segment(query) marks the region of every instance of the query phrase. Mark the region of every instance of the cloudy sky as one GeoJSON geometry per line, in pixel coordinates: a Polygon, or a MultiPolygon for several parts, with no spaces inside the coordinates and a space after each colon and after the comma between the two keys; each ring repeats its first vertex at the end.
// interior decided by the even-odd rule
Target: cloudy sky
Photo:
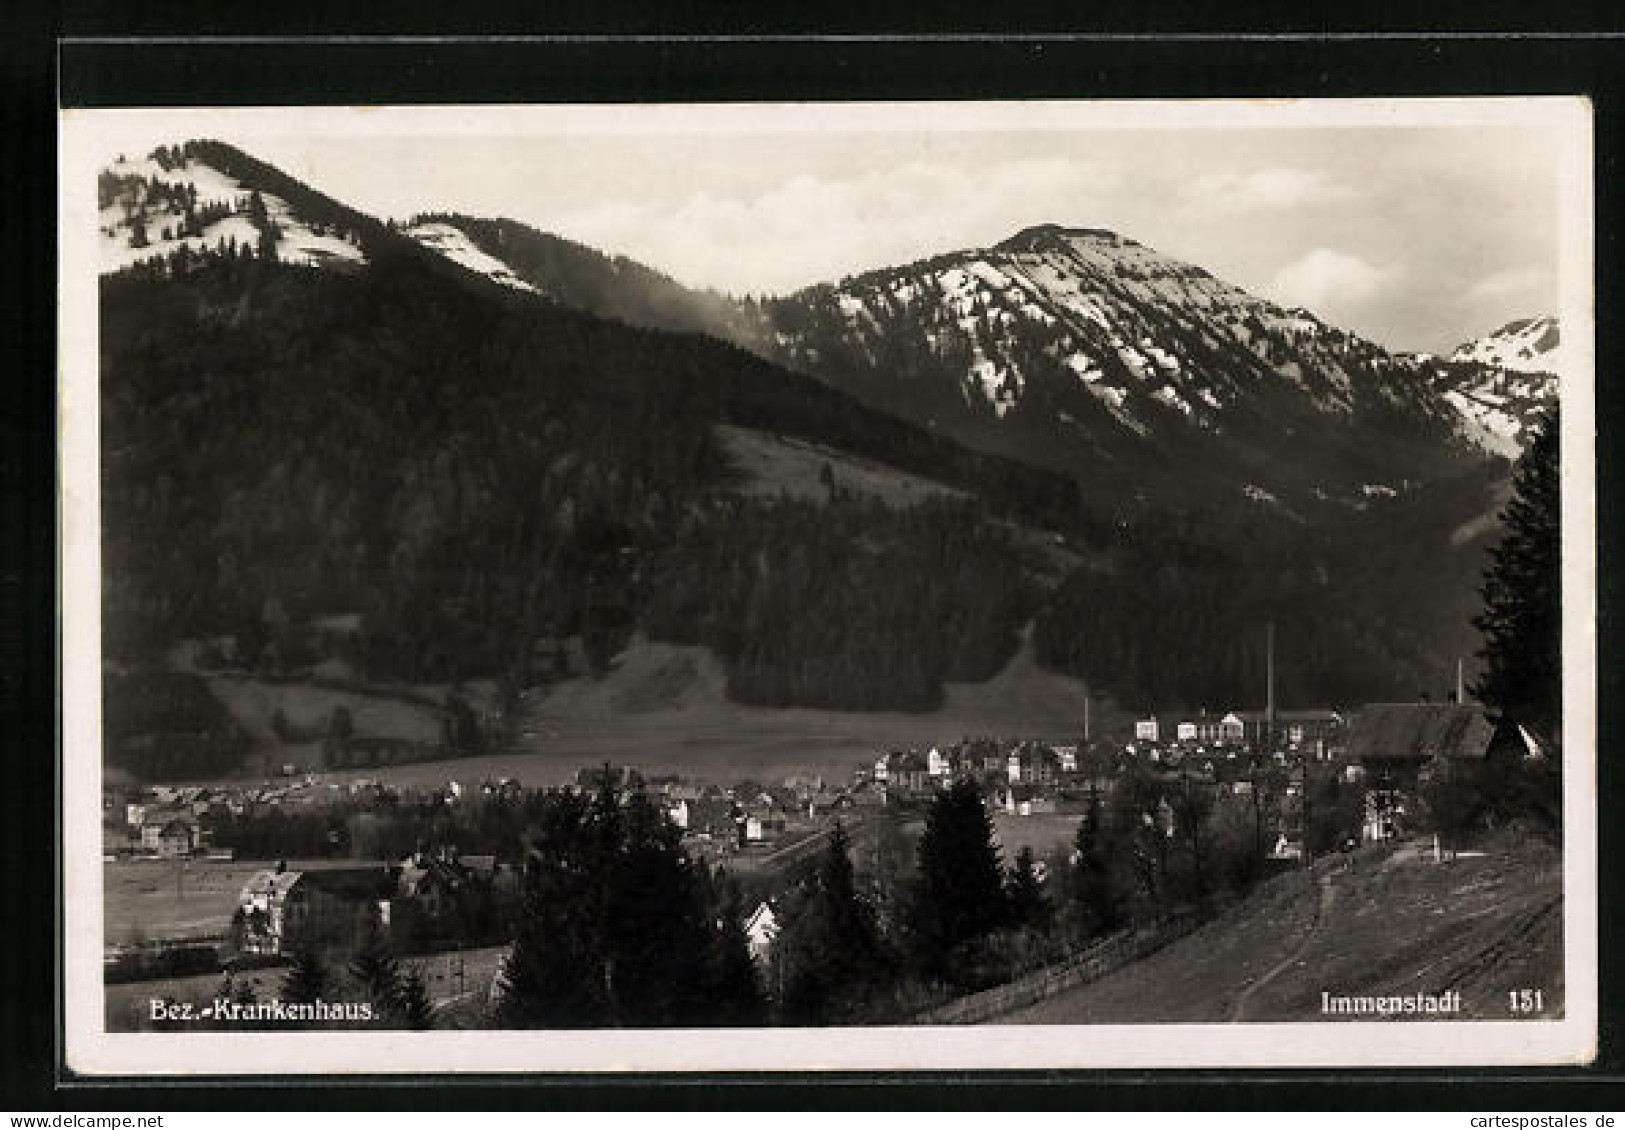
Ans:
{"type": "Polygon", "coordinates": [[[192,136],[218,136],[362,210],[403,219],[425,209],[507,216],[648,263],[686,283],[737,293],[774,293],[939,252],[993,243],[1032,223],[1107,227],[1280,302],[1299,305],[1396,349],[1442,350],[1519,317],[1556,310],[1566,135],[1521,105],[1485,102],[1460,113],[1385,104],[1331,117],[1305,105],[1248,105],[1232,111],[1074,104],[901,107],[653,108],[394,111],[299,110],[117,114],[98,122],[97,144],[106,157],[192,136]]]}

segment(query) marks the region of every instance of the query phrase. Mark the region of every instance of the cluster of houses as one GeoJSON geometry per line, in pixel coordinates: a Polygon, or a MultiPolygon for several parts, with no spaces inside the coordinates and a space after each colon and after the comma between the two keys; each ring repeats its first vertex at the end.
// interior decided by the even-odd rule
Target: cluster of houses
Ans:
{"type": "Polygon", "coordinates": [[[1127,749],[1172,767],[1197,761],[1199,769],[1240,792],[1252,786],[1232,768],[1236,763],[1255,764],[1259,754],[1280,766],[1330,761],[1348,783],[1363,786],[1364,811],[1363,840],[1387,840],[1402,832],[1415,809],[1415,796],[1429,779],[1451,764],[1484,764],[1496,759],[1545,760],[1549,753],[1528,729],[1510,720],[1492,718],[1481,706],[1452,700],[1368,704],[1356,711],[1310,710],[1266,712],[1231,712],[1217,718],[1173,719],[1154,716],[1135,722],[1135,744],[1127,749]]]}
{"type": "Polygon", "coordinates": [[[104,854],[108,856],[135,855],[162,858],[184,858],[209,850],[203,820],[217,804],[225,803],[215,790],[196,787],[182,788],[156,786],[150,789],[110,789],[104,796],[104,854]]]}
{"type": "Polygon", "coordinates": [[[242,885],[233,922],[234,944],[241,953],[284,954],[306,947],[337,943],[351,946],[370,926],[387,934],[398,929],[407,914],[428,930],[450,921],[469,904],[477,901],[492,909],[492,918],[499,920],[520,898],[521,879],[518,869],[489,855],[461,855],[448,847],[432,854],[420,852],[394,863],[312,869],[290,869],[284,864],[256,872],[242,885]]]}
{"type": "Polygon", "coordinates": [[[1342,712],[1330,709],[1259,711],[1233,711],[1220,715],[1210,715],[1204,711],[1195,716],[1160,716],[1155,714],[1135,722],[1134,734],[1136,742],[1210,745],[1258,749],[1284,744],[1288,749],[1310,751],[1320,758],[1326,758],[1347,729],[1348,719],[1342,712]]]}
{"type": "MultiPolygon", "coordinates": [[[[623,768],[619,785],[652,796],[679,830],[689,854],[749,873],[751,863],[793,855],[840,818],[852,826],[890,809],[917,807],[954,780],[970,777],[979,782],[990,806],[1018,816],[1081,811],[1090,797],[1103,795],[1131,765],[1241,794],[1254,788],[1260,766],[1284,768],[1289,809],[1294,769],[1321,762],[1364,791],[1364,839],[1381,840],[1404,832],[1417,792],[1442,765],[1547,757],[1547,753],[1527,730],[1467,703],[1373,703],[1355,711],[1314,710],[1147,716],[1123,731],[1091,741],[973,738],[921,748],[889,749],[835,784],[813,776],[790,777],[778,784],[704,785],[673,778],[648,781],[623,768]]],[[[242,951],[273,955],[331,938],[353,939],[366,922],[389,931],[404,921],[437,922],[470,901],[515,899],[521,882],[517,869],[490,856],[460,856],[450,849],[391,862],[291,870],[282,865],[256,872],[241,887],[234,927],[242,951]]],[[[207,828],[219,818],[324,805],[386,787],[367,780],[336,784],[313,776],[238,787],[117,786],[105,795],[109,852],[173,859],[211,852],[207,828]]],[[[769,897],[755,903],[745,929],[753,952],[765,953],[778,927],[769,897]]],[[[437,794],[448,804],[471,796],[519,797],[520,782],[506,778],[469,788],[451,782],[437,794]]],[[[576,788],[598,787],[603,770],[582,770],[576,788]]],[[[1297,848],[1284,830],[1275,852],[1289,859],[1297,848]]]]}
{"type": "Polygon", "coordinates": [[[698,857],[738,864],[785,847],[828,826],[836,818],[851,820],[886,805],[884,792],[860,781],[848,787],[831,787],[818,778],[791,778],[778,785],[761,786],[749,783],[732,786],[690,784],[679,781],[660,782],[654,791],[670,820],[683,832],[685,848],[698,857]]]}
{"type": "MultiPolygon", "coordinates": [[[[1496,759],[1547,759],[1550,754],[1524,726],[1490,717],[1483,708],[1466,703],[1372,703],[1353,713],[1330,710],[1236,711],[1210,717],[1149,717],[1135,722],[1132,743],[1122,734],[1090,744],[1028,740],[967,739],[955,745],[887,752],[855,773],[855,781],[886,803],[927,796],[963,775],[978,779],[991,806],[1019,816],[1053,812],[1084,794],[1104,792],[1130,763],[1213,783],[1214,788],[1246,795],[1255,785],[1250,772],[1262,764],[1286,767],[1325,762],[1347,782],[1364,788],[1363,840],[1390,840],[1404,831],[1416,794],[1431,776],[1450,764],[1483,764],[1496,759]]],[[[1287,776],[1272,857],[1283,862],[1302,858],[1303,843],[1292,831],[1294,813],[1302,813],[1301,783],[1287,776]]],[[[781,927],[772,899],[759,901],[743,923],[750,952],[764,962],[781,927]]],[[[1164,799],[1154,819],[1171,832],[1175,815],[1164,799]]]]}
{"type": "Polygon", "coordinates": [[[142,857],[175,858],[219,854],[210,843],[210,826],[228,819],[258,816],[276,812],[312,811],[381,787],[369,781],[347,783],[324,782],[312,775],[265,785],[222,786],[114,785],[103,790],[104,855],[110,857],[142,857]]]}
{"type": "Polygon", "coordinates": [[[1134,721],[1132,741],[1125,732],[1091,742],[967,739],[955,745],[887,752],[857,773],[889,799],[926,797],[955,778],[976,777],[992,805],[1010,813],[1032,815],[1056,811],[1086,795],[1101,795],[1130,764],[1213,784],[1216,790],[1244,795],[1255,789],[1258,770],[1270,767],[1285,773],[1284,792],[1289,800],[1302,788],[1292,773],[1311,763],[1325,763],[1350,784],[1363,785],[1366,811],[1364,839],[1389,839],[1402,829],[1416,792],[1441,765],[1506,757],[1541,758],[1547,754],[1526,728],[1490,717],[1482,707],[1465,702],[1371,703],[1356,711],[1317,709],[1152,715],[1134,721]]]}
{"type": "Polygon", "coordinates": [[[1534,761],[1557,767],[1553,753],[1527,728],[1513,720],[1492,718],[1481,708],[1470,704],[1421,702],[1366,705],[1351,727],[1342,755],[1365,787],[1365,839],[1389,839],[1402,830],[1417,791],[1434,775],[1452,765],[1481,765],[1496,761],[1534,761]]]}

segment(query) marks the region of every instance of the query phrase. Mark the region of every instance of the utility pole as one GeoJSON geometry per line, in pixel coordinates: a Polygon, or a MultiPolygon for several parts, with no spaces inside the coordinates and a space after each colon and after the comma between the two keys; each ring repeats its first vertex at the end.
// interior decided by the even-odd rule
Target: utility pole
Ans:
{"type": "Polygon", "coordinates": [[[1274,651],[1275,625],[1271,620],[1267,625],[1266,633],[1267,655],[1267,684],[1265,750],[1268,754],[1273,754],[1276,716],[1274,651]]]}
{"type": "Polygon", "coordinates": [[[1311,809],[1310,790],[1310,758],[1300,750],[1299,762],[1302,772],[1300,799],[1301,828],[1300,833],[1300,852],[1303,865],[1306,869],[1311,866],[1310,836],[1311,809]]]}
{"type": "Polygon", "coordinates": [[[1462,658],[1458,656],[1456,666],[1456,683],[1455,700],[1458,705],[1465,704],[1464,683],[1463,662],[1462,658]]]}

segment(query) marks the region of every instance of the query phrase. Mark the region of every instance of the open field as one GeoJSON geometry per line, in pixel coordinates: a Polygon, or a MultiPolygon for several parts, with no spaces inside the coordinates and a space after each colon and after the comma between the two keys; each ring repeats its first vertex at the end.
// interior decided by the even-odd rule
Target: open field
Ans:
{"type": "Polygon", "coordinates": [[[821,477],[827,468],[837,489],[878,498],[890,506],[907,506],[938,497],[964,497],[964,492],[938,482],[819,444],[744,427],[718,424],[713,428],[734,465],[745,477],[739,488],[750,494],[780,495],[821,502],[827,500],[830,492],[821,477]]]}
{"type": "MultiPolygon", "coordinates": [[[[1026,644],[999,675],[981,684],[948,684],[944,707],[925,713],[880,712],[858,713],[807,709],[779,710],[742,705],[726,699],[724,669],[706,649],[639,640],[620,655],[604,678],[577,678],[525,695],[520,736],[516,749],[482,757],[416,763],[334,775],[339,779],[364,776],[399,784],[424,786],[510,776],[531,787],[568,781],[578,768],[608,762],[633,765],[647,774],[676,773],[700,782],[775,781],[791,773],[819,774],[831,782],[847,781],[856,767],[868,764],[885,748],[955,741],[969,735],[1011,735],[1074,739],[1081,729],[1086,691],[1082,681],[1041,670],[1026,644]]],[[[1091,708],[1097,725],[1109,725],[1119,713],[1097,700],[1091,708]]]]}
{"type": "MultiPolygon", "coordinates": [[[[947,683],[944,706],[930,712],[851,712],[745,706],[726,699],[726,672],[708,649],[652,642],[639,637],[615,660],[605,677],[579,677],[525,692],[518,738],[512,749],[483,756],[321,772],[326,781],[376,780],[402,787],[426,788],[510,777],[531,788],[567,783],[580,767],[628,763],[649,774],[678,774],[698,782],[776,781],[790,774],[820,774],[829,782],[843,782],[887,748],[927,746],[977,735],[1075,740],[1081,729],[1087,691],[1083,681],[1040,668],[1027,641],[1001,673],[981,684],[947,683]]],[[[437,711],[396,694],[371,695],[304,684],[265,683],[241,676],[215,676],[208,683],[261,745],[246,758],[243,776],[189,781],[206,785],[266,777],[266,767],[292,762],[303,771],[319,767],[319,743],[276,744],[268,729],[271,714],[279,705],[294,726],[311,726],[341,703],[351,710],[358,735],[435,741],[439,724],[437,711]]],[[[1089,707],[1096,727],[1124,724],[1128,716],[1107,700],[1096,698],[1089,707]]],[[[478,709],[489,696],[484,685],[468,688],[478,709]]],[[[420,687],[424,695],[446,690],[420,687]]]]}
{"type": "Polygon", "coordinates": [[[994,830],[1006,864],[1013,862],[1021,848],[1030,847],[1036,859],[1043,862],[1056,848],[1071,849],[1081,818],[1079,814],[1039,814],[1025,817],[1001,812],[994,815],[994,830]]]}
{"type": "Polygon", "coordinates": [[[439,710],[427,702],[401,695],[371,694],[334,689],[306,682],[271,682],[240,675],[217,675],[207,677],[211,692],[225,703],[234,718],[256,741],[267,743],[276,741],[271,729],[271,716],[280,708],[293,731],[316,735],[323,734],[336,707],[343,706],[351,713],[356,735],[394,738],[429,743],[440,739],[439,710]]]}
{"type": "MultiPolygon", "coordinates": [[[[275,861],[251,860],[215,861],[195,859],[182,863],[172,860],[124,860],[103,864],[104,943],[109,945],[219,937],[226,933],[243,885],[254,872],[275,866],[275,861]]],[[[310,870],[377,865],[364,861],[332,860],[294,861],[289,861],[290,870],[310,870]]]]}
{"type": "Polygon", "coordinates": [[[1508,1019],[1508,989],[1542,988],[1548,1017],[1560,1015],[1562,999],[1561,860],[1550,848],[1526,847],[1437,863],[1411,843],[1395,849],[1369,846],[1350,856],[1319,860],[1312,871],[1279,876],[1197,932],[1107,977],[999,1019],[1000,1023],[1043,1024],[1322,1020],[1321,995],[1397,995],[1457,991],[1462,997],[1464,1019],[1508,1019]]]}

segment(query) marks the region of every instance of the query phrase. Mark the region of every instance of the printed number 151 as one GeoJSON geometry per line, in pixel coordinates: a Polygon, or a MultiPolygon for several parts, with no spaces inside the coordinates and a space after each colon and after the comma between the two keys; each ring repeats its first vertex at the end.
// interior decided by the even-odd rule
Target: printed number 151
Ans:
{"type": "Polygon", "coordinates": [[[1539,989],[1517,989],[1509,991],[1509,1011],[1514,1014],[1529,1014],[1542,1012],[1544,1008],[1543,991],[1539,989]]]}

